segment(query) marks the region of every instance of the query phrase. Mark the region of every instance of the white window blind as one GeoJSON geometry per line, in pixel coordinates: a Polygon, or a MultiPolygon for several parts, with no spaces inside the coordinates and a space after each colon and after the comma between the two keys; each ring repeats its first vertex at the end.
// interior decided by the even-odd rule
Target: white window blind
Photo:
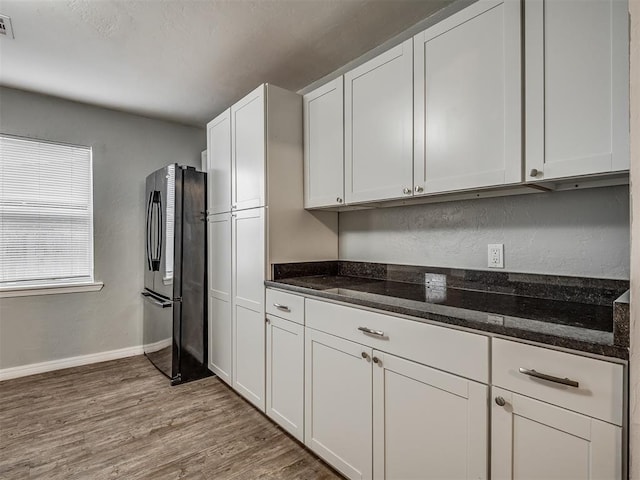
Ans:
{"type": "Polygon", "coordinates": [[[59,144],[4,135],[0,135],[0,287],[47,285],[93,282],[93,219],[92,196],[92,152],[90,147],[59,144]]]}

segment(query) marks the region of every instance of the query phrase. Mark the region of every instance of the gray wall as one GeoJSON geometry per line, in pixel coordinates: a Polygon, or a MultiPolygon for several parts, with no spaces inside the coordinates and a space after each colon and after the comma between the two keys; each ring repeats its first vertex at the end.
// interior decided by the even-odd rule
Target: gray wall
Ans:
{"type": "Polygon", "coordinates": [[[621,279],[629,279],[630,262],[629,197],[628,185],[563,192],[540,193],[527,195],[340,213],[339,218],[339,244],[340,260],[366,261],[487,270],[487,244],[492,243],[504,243],[505,271],[539,273],[621,279]]]}
{"type": "Polygon", "coordinates": [[[0,368],[5,368],[141,345],[142,305],[140,293],[143,283],[143,261],[144,180],[147,174],[171,162],[176,162],[200,167],[200,153],[207,145],[204,130],[5,88],[0,88],[0,132],[55,141],[93,146],[95,279],[104,282],[104,288],[99,292],[7,298],[0,299],[0,368]]]}

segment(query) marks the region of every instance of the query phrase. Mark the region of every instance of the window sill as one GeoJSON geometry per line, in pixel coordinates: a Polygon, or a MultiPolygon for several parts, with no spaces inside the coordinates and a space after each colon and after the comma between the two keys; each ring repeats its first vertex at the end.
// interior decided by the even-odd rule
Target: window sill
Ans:
{"type": "Polygon", "coordinates": [[[71,284],[44,285],[15,287],[0,287],[0,298],[44,295],[76,293],[81,292],[91,292],[100,291],[104,285],[102,282],[91,282],[93,283],[71,284]]]}

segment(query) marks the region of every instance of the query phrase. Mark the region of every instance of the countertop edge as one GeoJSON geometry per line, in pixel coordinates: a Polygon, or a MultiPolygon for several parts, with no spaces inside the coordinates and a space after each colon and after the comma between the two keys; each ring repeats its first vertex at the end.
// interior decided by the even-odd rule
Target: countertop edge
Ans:
{"type": "Polygon", "coordinates": [[[628,360],[629,356],[628,348],[618,346],[614,344],[592,343],[572,338],[562,337],[554,335],[509,327],[497,324],[490,324],[475,322],[471,320],[452,316],[417,310],[396,305],[391,306],[386,304],[337,294],[284,283],[277,281],[269,280],[264,282],[266,287],[276,288],[282,290],[303,294],[307,296],[327,299],[353,305],[371,308],[392,314],[405,315],[416,321],[426,321],[448,326],[460,327],[480,333],[488,333],[516,339],[534,342],[564,349],[593,354],[620,360],[628,360]]]}

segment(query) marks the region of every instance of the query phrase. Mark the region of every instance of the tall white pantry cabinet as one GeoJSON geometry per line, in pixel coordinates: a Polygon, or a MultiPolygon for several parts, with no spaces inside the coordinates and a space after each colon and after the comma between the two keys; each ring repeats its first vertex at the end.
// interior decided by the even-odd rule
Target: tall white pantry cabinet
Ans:
{"type": "Polygon", "coordinates": [[[337,214],[329,212],[308,212],[303,209],[303,173],[302,96],[268,84],[263,84],[207,124],[208,222],[208,299],[209,369],[260,409],[265,411],[265,280],[271,278],[272,264],[279,263],[335,259],[337,255],[337,214]]]}

